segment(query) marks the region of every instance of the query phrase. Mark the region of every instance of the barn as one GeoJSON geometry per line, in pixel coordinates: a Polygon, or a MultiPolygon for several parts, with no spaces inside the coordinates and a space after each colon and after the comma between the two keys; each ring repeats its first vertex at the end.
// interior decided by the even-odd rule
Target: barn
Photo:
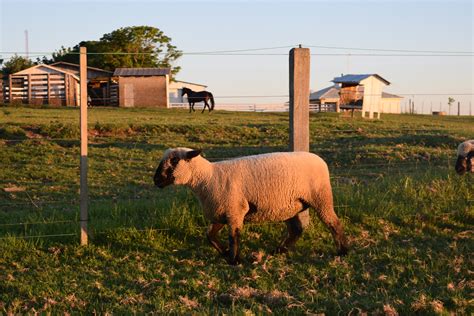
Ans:
{"type": "Polygon", "coordinates": [[[169,107],[168,88],[170,69],[168,68],[117,68],[114,72],[112,80],[118,87],[118,106],[123,107],[169,107]]]}
{"type": "Polygon", "coordinates": [[[310,94],[310,103],[319,106],[321,110],[334,111],[338,112],[342,110],[357,110],[362,111],[364,117],[367,116],[371,119],[375,114],[379,117],[381,113],[401,113],[400,104],[402,97],[394,94],[383,92],[383,87],[391,83],[377,74],[352,74],[350,75],[344,75],[333,79],[334,85],[320,90],[310,94]]]}
{"type": "MultiPolygon", "coordinates": [[[[196,91],[204,90],[207,86],[201,84],[175,80],[170,82],[170,68],[118,68],[113,72],[89,66],[87,72],[88,78],[88,86],[89,104],[95,106],[146,107],[159,107],[168,108],[171,103],[187,103],[186,97],[181,96],[182,88],[186,87],[196,91]]],[[[79,86],[80,80],[79,75],[80,65],[64,62],[58,62],[50,65],[39,64],[8,76],[7,80],[0,82],[3,86],[0,101],[4,103],[66,105],[79,106],[79,86]]]]}
{"type": "MultiPolygon", "coordinates": [[[[75,106],[79,105],[79,65],[63,62],[59,62],[50,65],[40,64],[9,75],[5,83],[3,94],[4,102],[9,103],[36,104],[65,105],[71,105],[75,106]]],[[[91,89],[92,86],[102,82],[107,83],[113,72],[93,67],[88,67],[88,85],[91,89]]],[[[97,95],[97,98],[104,99],[108,96],[107,91],[103,91],[103,94],[97,95]]]]}

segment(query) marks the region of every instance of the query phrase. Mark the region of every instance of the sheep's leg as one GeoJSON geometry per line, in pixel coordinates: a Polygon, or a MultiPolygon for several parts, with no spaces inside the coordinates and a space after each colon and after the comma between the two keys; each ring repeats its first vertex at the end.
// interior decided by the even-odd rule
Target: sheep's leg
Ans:
{"type": "MultiPolygon", "coordinates": [[[[300,216],[297,215],[285,221],[288,230],[288,234],[278,247],[275,253],[287,253],[289,249],[294,246],[297,241],[301,236],[306,225],[301,219],[300,216]]],[[[302,212],[308,212],[306,209],[302,212]]]]}
{"type": "Polygon", "coordinates": [[[321,206],[315,209],[320,220],[327,226],[331,233],[333,237],[337,250],[337,254],[342,256],[347,254],[348,248],[347,241],[344,232],[343,226],[339,219],[334,211],[333,205],[332,204],[325,207],[321,206]]]}
{"type": "Polygon", "coordinates": [[[240,241],[240,236],[241,228],[239,227],[234,227],[230,226],[229,237],[229,256],[228,260],[229,264],[234,265],[238,265],[240,262],[240,249],[239,245],[240,241]]]}
{"type": "Polygon", "coordinates": [[[209,242],[219,253],[219,254],[224,255],[227,253],[224,249],[224,248],[220,242],[217,237],[218,233],[225,225],[220,223],[216,223],[210,225],[207,232],[207,238],[209,242]]]}

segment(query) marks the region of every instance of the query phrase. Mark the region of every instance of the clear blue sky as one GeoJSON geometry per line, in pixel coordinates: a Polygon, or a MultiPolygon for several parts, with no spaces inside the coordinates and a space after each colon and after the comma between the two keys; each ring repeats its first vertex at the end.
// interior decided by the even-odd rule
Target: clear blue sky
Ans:
{"type": "MultiPolygon", "coordinates": [[[[158,27],[173,39],[172,43],[185,52],[227,50],[298,45],[296,44],[342,47],[473,52],[473,1],[237,1],[43,1],[1,0],[1,44],[0,51],[25,51],[24,31],[29,30],[29,52],[55,51],[62,46],[73,46],[82,40],[96,40],[106,33],[123,26],[146,25],[158,27]]],[[[317,90],[330,85],[330,80],[342,73],[378,73],[392,83],[385,91],[394,93],[413,94],[447,93],[462,102],[462,112],[468,114],[470,101],[474,103],[473,96],[458,96],[459,93],[473,93],[474,56],[463,57],[337,56],[311,56],[311,90],[317,90]]],[[[205,84],[217,96],[268,95],[288,95],[288,56],[201,56],[185,55],[176,63],[183,67],[177,79],[205,84]]],[[[448,96],[428,96],[416,95],[415,99],[419,112],[424,102],[424,112],[428,111],[433,101],[433,109],[438,109],[441,101],[444,110],[448,109],[446,103],[448,96]]],[[[227,99],[220,102],[235,103],[255,102],[262,103],[282,102],[285,98],[227,99]]],[[[342,50],[311,48],[311,53],[372,53],[347,49],[342,50]]],[[[286,54],[289,48],[267,51],[286,54]]],[[[2,58],[6,59],[10,56],[3,53],[2,58]]],[[[412,97],[406,96],[402,104],[412,97]]]]}

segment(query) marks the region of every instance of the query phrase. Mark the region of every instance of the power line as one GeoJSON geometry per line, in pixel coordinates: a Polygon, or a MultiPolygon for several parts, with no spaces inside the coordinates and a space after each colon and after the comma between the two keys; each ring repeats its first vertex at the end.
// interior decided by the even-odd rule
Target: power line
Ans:
{"type": "Polygon", "coordinates": [[[192,52],[188,52],[185,54],[209,54],[228,53],[232,53],[245,52],[254,51],[271,50],[276,49],[291,48],[296,47],[296,45],[292,45],[290,46],[282,46],[276,47],[258,48],[244,49],[230,50],[220,50],[214,51],[192,52]]]}
{"type": "Polygon", "coordinates": [[[311,45],[305,45],[303,46],[310,47],[326,49],[335,49],[348,50],[371,51],[396,52],[415,53],[422,53],[445,54],[474,54],[474,52],[472,51],[450,51],[428,50],[418,50],[396,49],[391,49],[371,48],[367,48],[347,47],[333,46],[311,45]]]}
{"type": "MultiPolygon", "coordinates": [[[[465,53],[418,53],[414,54],[400,53],[385,54],[369,53],[312,53],[311,56],[335,56],[375,57],[474,57],[474,52],[467,52],[465,53]]],[[[227,51],[219,52],[221,51],[209,52],[183,52],[182,56],[288,56],[288,53],[244,53],[249,50],[241,50],[245,52],[233,51],[227,51]]],[[[88,52],[87,55],[159,55],[162,53],[136,52],[88,52]]],[[[42,55],[50,55],[57,52],[29,52],[34,56],[39,57],[42,55]]],[[[0,54],[11,55],[27,55],[27,52],[10,52],[0,52],[0,54]]],[[[60,55],[79,55],[79,52],[67,52],[60,55]]],[[[253,49],[254,51],[263,49],[253,49]]]]}

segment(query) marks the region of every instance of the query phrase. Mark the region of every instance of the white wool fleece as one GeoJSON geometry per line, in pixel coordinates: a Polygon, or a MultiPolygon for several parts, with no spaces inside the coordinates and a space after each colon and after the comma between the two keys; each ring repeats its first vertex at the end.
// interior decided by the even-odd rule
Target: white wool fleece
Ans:
{"type": "MultiPolygon", "coordinates": [[[[246,221],[254,222],[271,221],[283,221],[293,217],[306,207],[311,206],[318,210],[318,215],[324,217],[331,217],[332,212],[325,213],[324,209],[333,209],[332,193],[327,164],[317,155],[305,152],[283,152],[251,156],[213,163],[200,156],[194,158],[190,160],[181,160],[177,165],[173,173],[175,179],[174,183],[189,186],[198,197],[201,203],[206,217],[213,223],[225,223],[231,220],[243,221],[244,217],[246,221]]],[[[171,153],[176,156],[184,156],[183,152],[190,150],[186,148],[179,148],[165,153],[165,158],[171,153]]]]}

